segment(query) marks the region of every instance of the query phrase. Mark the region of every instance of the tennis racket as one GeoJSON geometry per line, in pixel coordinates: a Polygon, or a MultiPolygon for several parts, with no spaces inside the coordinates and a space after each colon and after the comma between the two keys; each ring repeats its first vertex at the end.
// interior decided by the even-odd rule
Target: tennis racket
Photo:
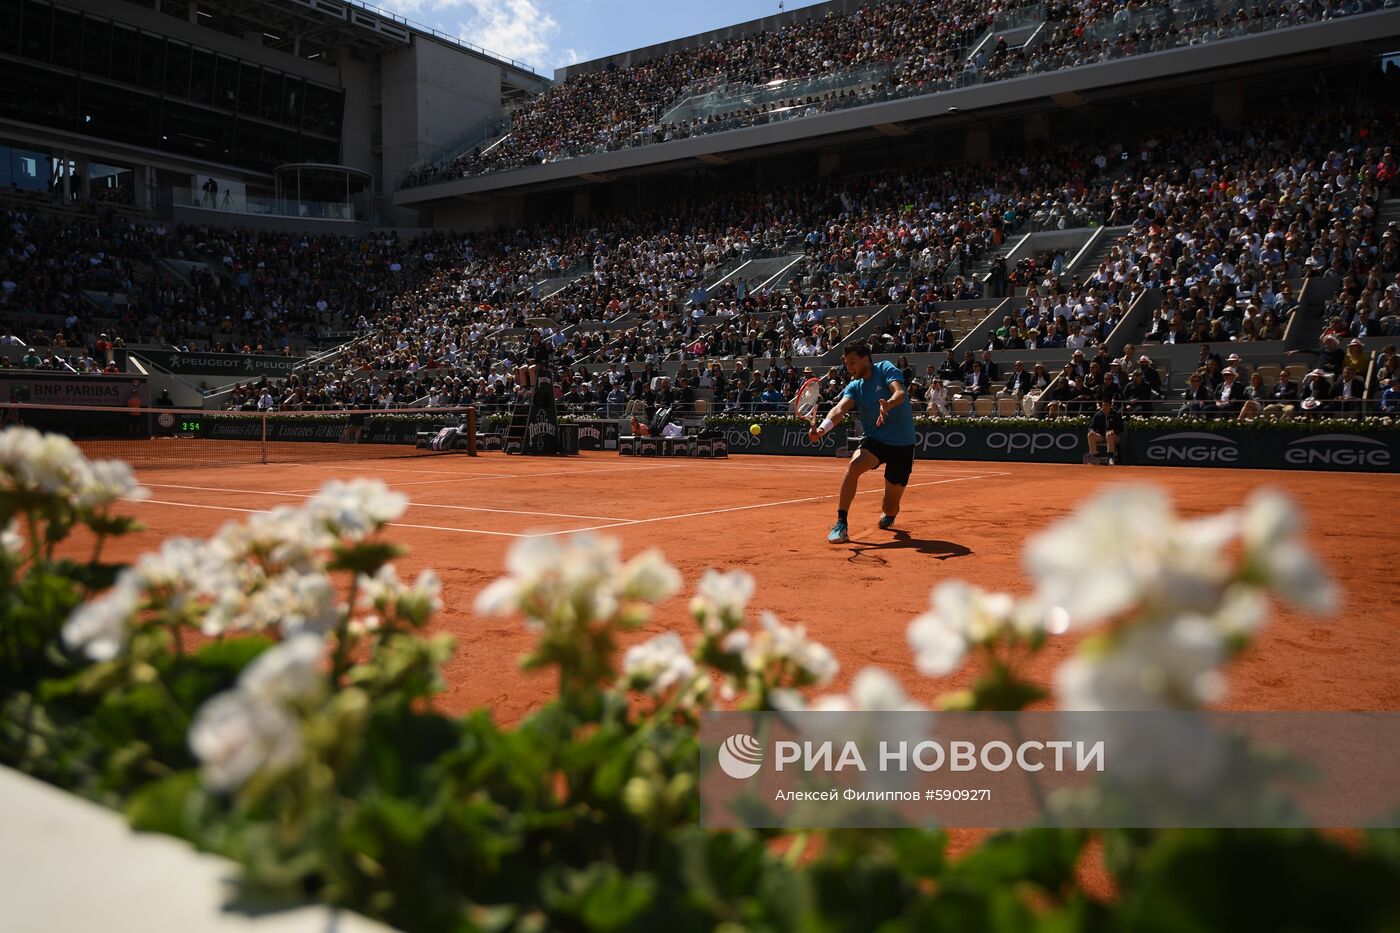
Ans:
{"type": "Polygon", "coordinates": [[[808,420],[814,429],[818,422],[818,410],[821,396],[819,379],[812,378],[805,381],[800,388],[794,400],[794,409],[798,417],[808,420]]]}

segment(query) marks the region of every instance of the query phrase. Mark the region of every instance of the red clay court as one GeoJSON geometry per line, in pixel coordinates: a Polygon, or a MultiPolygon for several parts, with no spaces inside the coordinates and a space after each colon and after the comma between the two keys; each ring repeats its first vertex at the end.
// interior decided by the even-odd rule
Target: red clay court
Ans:
{"type": "MultiPolygon", "coordinates": [[[[1239,504],[1252,489],[1270,487],[1289,493],[1306,512],[1312,545],[1344,590],[1345,604],[1335,620],[1317,620],[1280,607],[1251,651],[1230,669],[1228,706],[1241,709],[1400,710],[1400,614],[1393,540],[1399,481],[1392,475],[918,461],[902,508],[899,534],[877,530],[881,475],[866,476],[851,514],[851,543],[826,545],[844,460],[837,458],[742,456],[724,460],[634,459],[597,451],[567,458],[448,455],[309,463],[254,464],[139,471],[152,498],[126,505],[149,529],[121,543],[113,554],[127,559],[174,535],[202,537],[243,514],[301,501],[330,479],[375,476],[409,496],[412,504],[389,536],[409,548],[401,573],[432,567],[442,576],[445,607],[436,624],[459,639],[442,704],[453,712],[484,704],[502,721],[513,721],[555,691],[552,680],[519,672],[516,661],[533,639],[519,619],[479,619],[471,609],[476,594],[503,571],[505,551],[523,535],[587,530],[621,538],[626,556],[658,546],[685,577],[688,594],[705,567],[744,568],[758,581],[751,610],[770,609],[785,621],[799,623],[834,651],[843,666],[835,690],[866,664],[878,664],[897,674],[920,701],[966,684],[969,672],[933,682],[915,672],[904,632],[938,581],[953,578],[1015,592],[1027,588],[1020,561],[1024,540],[1108,483],[1147,482],[1168,489],[1182,512],[1197,516],[1239,504]]],[[[684,594],[663,605],[644,636],[671,628],[688,636],[693,629],[684,594]]],[[[1046,680],[1073,643],[1069,636],[1045,652],[1035,673],[1046,680]]]]}

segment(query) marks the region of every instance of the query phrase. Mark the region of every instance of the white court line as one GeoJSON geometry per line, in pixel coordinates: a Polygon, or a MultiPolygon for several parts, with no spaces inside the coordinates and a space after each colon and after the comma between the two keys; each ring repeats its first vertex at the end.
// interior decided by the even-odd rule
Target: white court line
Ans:
{"type": "MultiPolygon", "coordinates": [[[[500,509],[443,504],[416,503],[409,501],[409,507],[458,511],[493,513],[602,521],[625,522],[630,520],[620,518],[589,515],[520,510],[500,509]]],[[[310,499],[315,498],[313,494],[263,490],[233,489],[218,487],[152,483],[147,483],[146,486],[194,491],[211,491],[216,492],[310,499]]]]}
{"type": "MultiPolygon", "coordinates": [[[[683,514],[622,521],[609,525],[602,525],[568,530],[560,534],[572,534],[609,528],[676,520],[742,511],[805,503],[839,498],[839,494],[829,494],[772,502],[716,509],[683,514]]],[[[1008,475],[1004,473],[980,474],[949,479],[910,484],[907,489],[1008,475]]],[[[858,491],[856,495],[883,493],[883,488],[858,491]]],[[[541,536],[538,534],[527,537],[541,536]]]]}
{"type": "MultiPolygon", "coordinates": [[[[837,493],[779,501],[632,520],[617,520],[607,524],[555,532],[518,533],[406,523],[390,523],[388,527],[397,527],[465,534],[519,538],[567,534],[683,519],[834,499],[838,497],[837,493]]],[[[260,513],[268,510],[186,503],[151,499],[124,499],[135,504],[147,503],[205,510],[247,513],[260,513]]],[[[908,488],[914,488],[1010,475],[1002,471],[912,484],[908,488]]],[[[870,489],[856,493],[862,495],[883,493],[883,489],[870,489]]]]}
{"type": "MultiPolygon", "coordinates": [[[[139,504],[152,504],[204,510],[234,512],[252,514],[265,514],[268,510],[176,502],[165,500],[124,498],[123,501],[139,504]]],[[[389,523],[388,527],[421,529],[468,534],[475,534],[500,537],[529,537],[534,536],[517,533],[405,523],[389,523]]]]}
{"type": "MultiPolygon", "coordinates": [[[[577,471],[563,471],[517,474],[493,474],[463,475],[453,474],[452,478],[417,481],[393,484],[394,488],[455,482],[459,480],[516,479],[528,479],[534,477],[581,475],[595,475],[607,473],[673,469],[683,469],[691,466],[712,465],[715,470],[743,470],[772,473],[805,473],[828,476],[844,468],[848,461],[844,458],[833,458],[834,462],[827,467],[762,466],[737,464],[730,461],[721,466],[719,460],[690,460],[668,464],[664,463],[644,466],[590,469],[577,471]]],[[[1007,473],[986,474],[982,472],[920,467],[919,472],[924,474],[966,476],[1003,476],[1007,473]]],[[[293,492],[312,492],[321,487],[311,487],[293,492]]]]}
{"type": "Polygon", "coordinates": [[[685,468],[689,463],[698,463],[704,461],[687,461],[675,463],[662,463],[639,466],[589,468],[580,470],[545,471],[521,473],[461,473],[449,471],[421,471],[372,469],[359,471],[358,475],[363,475],[367,472],[373,474],[385,472],[441,474],[452,478],[448,479],[421,482],[447,482],[455,480],[527,479],[535,477],[581,475],[595,475],[607,473],[644,471],[685,468]]]}

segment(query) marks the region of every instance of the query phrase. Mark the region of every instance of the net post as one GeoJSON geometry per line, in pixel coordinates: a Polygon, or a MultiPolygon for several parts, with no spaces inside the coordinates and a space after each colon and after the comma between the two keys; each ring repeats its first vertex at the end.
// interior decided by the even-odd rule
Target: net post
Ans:
{"type": "Polygon", "coordinates": [[[261,429],[260,452],[260,463],[264,464],[268,464],[267,449],[267,410],[262,410],[260,421],[261,429]]]}
{"type": "Polygon", "coordinates": [[[467,408],[467,426],[468,438],[467,449],[469,456],[477,456],[478,451],[477,446],[477,410],[475,405],[467,408]]]}

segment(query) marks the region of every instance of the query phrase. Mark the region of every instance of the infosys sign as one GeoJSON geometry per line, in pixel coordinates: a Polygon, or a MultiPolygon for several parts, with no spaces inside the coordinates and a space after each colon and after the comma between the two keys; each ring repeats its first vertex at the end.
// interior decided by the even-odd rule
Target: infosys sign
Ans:
{"type": "Polygon", "coordinates": [[[1322,433],[1276,429],[1164,431],[1151,429],[1132,430],[1130,426],[1126,440],[1124,462],[1136,465],[1159,465],[1380,472],[1395,472],[1400,461],[1400,432],[1386,431],[1343,433],[1322,433]]]}

